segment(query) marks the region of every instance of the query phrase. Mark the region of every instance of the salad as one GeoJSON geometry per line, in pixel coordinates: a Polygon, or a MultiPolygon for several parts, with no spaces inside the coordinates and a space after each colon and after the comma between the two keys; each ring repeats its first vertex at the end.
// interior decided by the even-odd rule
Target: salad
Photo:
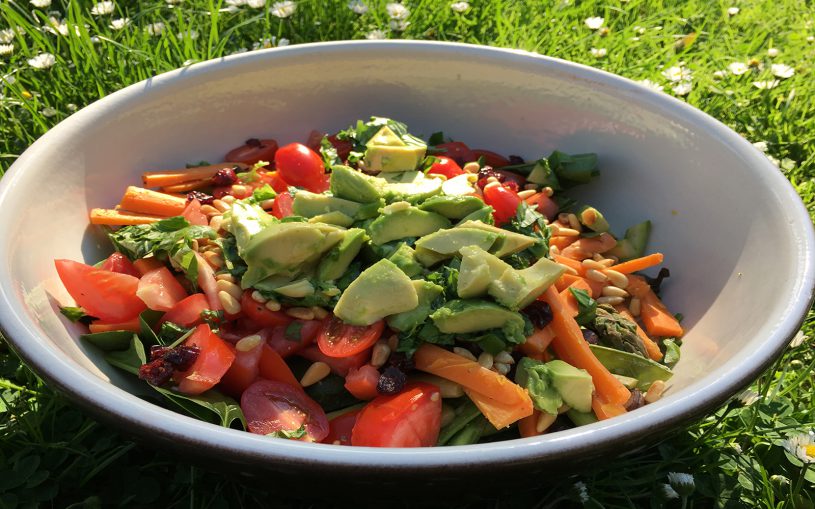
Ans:
{"type": "Polygon", "coordinates": [[[663,254],[645,252],[651,222],[635,224],[616,237],[601,211],[570,198],[565,192],[598,176],[596,155],[555,153],[533,161],[474,148],[436,132],[425,141],[409,133],[405,123],[373,116],[331,136],[314,131],[305,144],[253,139],[226,154],[224,163],[200,162],[179,170],[145,172],[141,186],[128,186],[116,209],[92,209],[90,223],[106,229],[115,252],[95,265],[56,259],[58,275],[76,305],[60,308],[66,317],[89,326],[81,340],[102,350],[109,363],[144,380],[145,396],[202,420],[270,437],[355,446],[400,447],[459,445],[539,435],[618,416],[659,399],[678,359],[683,328],[659,299],[660,286],[669,274],[663,267],[655,279],[636,273],[662,264],[663,254]]]}

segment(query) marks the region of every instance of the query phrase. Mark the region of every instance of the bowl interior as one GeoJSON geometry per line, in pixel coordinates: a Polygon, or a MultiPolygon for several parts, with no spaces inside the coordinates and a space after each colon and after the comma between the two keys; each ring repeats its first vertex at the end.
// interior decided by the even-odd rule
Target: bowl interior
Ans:
{"type": "MultiPolygon", "coordinates": [[[[334,131],[373,114],[405,121],[413,133],[426,136],[436,131],[474,146],[533,159],[557,149],[569,152],[598,152],[602,176],[592,184],[574,189],[571,195],[602,210],[617,234],[647,218],[654,223],[648,250],[663,252],[672,276],[664,285],[664,299],[672,311],[683,313],[687,332],[671,389],[661,402],[588,430],[625,437],[646,426],[677,419],[715,397],[719,401],[748,381],[783,345],[805,312],[812,287],[810,223],[797,197],[778,171],[747,143],[711,119],[666,97],[621,79],[572,64],[511,51],[451,45],[410,43],[305,45],[232,57],[223,61],[197,65],[135,85],[80,112],[46,135],[16,163],[1,185],[0,282],[10,307],[1,312],[2,326],[24,356],[71,393],[88,373],[117,387],[133,389],[132,379],[107,366],[96,351],[78,341],[79,328],[58,315],[58,302],[70,302],[55,276],[54,258],[96,261],[111,250],[101,232],[87,225],[88,209],[116,205],[126,185],[139,183],[142,170],[174,168],[198,160],[219,161],[228,150],[250,137],[271,137],[282,143],[305,140],[310,130],[334,131]],[[35,351],[46,358],[32,360],[35,351]]],[[[527,440],[523,454],[541,456],[571,448],[585,430],[564,433],[565,441],[547,437],[527,440]]],[[[101,383],[95,390],[107,411],[120,412],[109,405],[147,405],[112,387],[101,383]]],[[[256,437],[234,433],[226,441],[274,455],[256,437]]],[[[183,426],[202,426],[177,416],[183,426]]],[[[485,451],[509,446],[478,446],[485,451]]],[[[377,462],[373,455],[360,462],[377,462]]]]}

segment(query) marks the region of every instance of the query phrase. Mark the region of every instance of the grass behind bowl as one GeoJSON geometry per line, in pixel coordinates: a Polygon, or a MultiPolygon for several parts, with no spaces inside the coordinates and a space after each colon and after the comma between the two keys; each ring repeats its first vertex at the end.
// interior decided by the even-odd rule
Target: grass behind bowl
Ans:
{"type": "MultiPolygon", "coordinates": [[[[396,38],[454,41],[524,49],[579,62],[614,72],[681,98],[721,120],[765,152],[793,184],[812,213],[815,202],[815,80],[815,9],[805,0],[756,1],[644,0],[598,2],[519,0],[458,2],[406,1],[407,16],[382,1],[350,2],[305,0],[296,2],[293,13],[287,2],[187,0],[172,3],[159,0],[107,2],[28,0],[0,2],[0,176],[26,147],[70,113],[122,87],[177,67],[237,52],[314,41],[373,38],[396,38]]],[[[530,491],[497,497],[484,495],[483,501],[460,507],[556,507],[567,505],[594,507],[810,507],[815,473],[784,448],[785,438],[815,428],[813,313],[809,313],[801,342],[764,373],[745,395],[648,449],[569,478],[529,480],[530,491]]],[[[179,461],[170,455],[134,444],[114,429],[97,423],[43,384],[0,341],[0,507],[54,506],[237,507],[276,504],[286,507],[310,507],[316,504],[296,501],[287,493],[223,478],[220,474],[179,461]]]]}

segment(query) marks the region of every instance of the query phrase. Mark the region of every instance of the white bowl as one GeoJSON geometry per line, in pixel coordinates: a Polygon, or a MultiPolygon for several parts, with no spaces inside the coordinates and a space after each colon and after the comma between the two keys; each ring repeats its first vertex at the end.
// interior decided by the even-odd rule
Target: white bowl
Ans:
{"type": "Polygon", "coordinates": [[[714,119],[665,94],[653,92],[623,78],[572,63],[519,51],[464,45],[404,41],[312,44],[249,53],[194,65],[130,86],[80,111],[47,133],[21,156],[0,183],[0,325],[18,353],[54,387],[65,392],[78,403],[133,434],[224,463],[304,470],[384,476],[398,474],[454,478],[531,465],[546,467],[636,448],[677,425],[713,409],[757,377],[780,353],[798,329],[813,297],[813,234],[810,219],[798,196],[776,167],[746,141],[714,119]],[[438,130],[472,145],[531,158],[553,151],[598,152],[602,177],[575,193],[604,212],[617,231],[647,218],[654,222],[649,250],[662,251],[672,274],[663,291],[670,309],[684,314],[687,333],[671,387],[662,400],[620,417],[551,435],[481,445],[417,450],[354,448],[276,440],[211,425],[152,405],[131,394],[134,380],[107,365],[93,349],[77,341],[81,329],[59,316],[57,302],[67,298],[53,270],[55,257],[95,262],[110,250],[103,235],[87,225],[89,207],[112,207],[143,170],[178,167],[189,161],[220,160],[227,150],[251,137],[275,138],[282,143],[304,139],[312,128],[333,132],[371,114],[404,120],[414,133],[426,135],[438,130]]]}

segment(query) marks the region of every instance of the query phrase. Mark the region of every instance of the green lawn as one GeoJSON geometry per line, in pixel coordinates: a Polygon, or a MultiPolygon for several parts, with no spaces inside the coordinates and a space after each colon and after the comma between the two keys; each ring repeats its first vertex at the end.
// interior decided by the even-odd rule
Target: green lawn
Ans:
{"type": "MultiPolygon", "coordinates": [[[[815,74],[815,6],[804,0],[743,1],[724,2],[699,0],[519,1],[473,1],[471,6],[424,0],[407,0],[408,17],[391,22],[385,1],[355,2],[356,12],[346,2],[301,0],[288,18],[285,5],[255,7],[256,2],[184,1],[173,5],[160,0],[102,2],[55,0],[3,0],[0,8],[0,174],[38,137],[72,112],[115,90],[176,67],[241,51],[304,42],[375,37],[456,41],[525,49],[598,67],[637,80],[645,79],[723,121],[766,152],[797,189],[811,212],[815,206],[815,74]]],[[[567,503],[592,507],[813,507],[815,466],[803,477],[801,462],[783,449],[784,438],[815,428],[815,388],[813,384],[815,314],[810,314],[803,331],[807,336],[801,345],[791,349],[755,383],[756,401],[734,402],[647,450],[604,465],[602,469],[544,484],[534,479],[535,491],[480,503],[478,507],[552,507],[567,503]],[[668,473],[691,473],[695,486],[671,484],[668,473]]],[[[0,507],[48,506],[96,507],[102,505],[159,506],[195,508],[249,506],[280,501],[286,494],[225,479],[219,474],[178,462],[171,456],[137,445],[76,409],[43,384],[0,343],[0,507]]],[[[311,507],[309,503],[291,502],[291,507],[311,507]]]]}

